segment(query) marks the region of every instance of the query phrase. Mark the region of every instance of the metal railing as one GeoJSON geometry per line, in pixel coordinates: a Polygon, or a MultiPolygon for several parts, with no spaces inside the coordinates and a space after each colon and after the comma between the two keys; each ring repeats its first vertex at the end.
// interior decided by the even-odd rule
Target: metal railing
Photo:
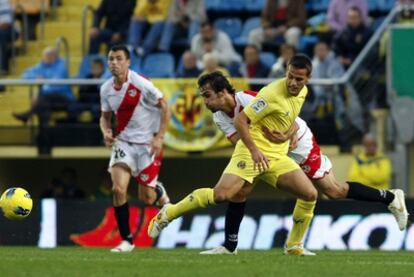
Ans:
{"type": "Polygon", "coordinates": [[[87,31],[86,33],[87,23],[87,17],[90,11],[93,15],[95,11],[95,10],[93,6],[89,5],[85,5],[82,11],[82,21],[81,30],[82,56],[85,56],[87,51],[86,50],[86,37],[87,31]]]}

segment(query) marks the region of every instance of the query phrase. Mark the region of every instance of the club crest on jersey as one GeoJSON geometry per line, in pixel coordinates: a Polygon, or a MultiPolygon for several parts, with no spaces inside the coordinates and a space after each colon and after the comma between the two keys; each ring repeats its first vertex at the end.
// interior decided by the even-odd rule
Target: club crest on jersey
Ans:
{"type": "Polygon", "coordinates": [[[245,161],[240,161],[237,163],[237,167],[240,169],[243,169],[247,166],[246,165],[245,161]]]}
{"type": "Polygon", "coordinates": [[[262,98],[260,98],[257,102],[252,105],[252,109],[257,113],[261,112],[267,105],[266,101],[262,98]]]}
{"type": "Polygon", "coordinates": [[[128,89],[128,93],[131,97],[135,97],[137,94],[137,90],[135,89],[130,89],[129,91],[128,89]]]}
{"type": "Polygon", "coordinates": [[[310,166],[306,165],[302,165],[304,166],[301,166],[302,169],[305,173],[309,173],[311,169],[310,166]]]}
{"type": "Polygon", "coordinates": [[[149,177],[148,174],[141,174],[140,177],[141,181],[145,182],[148,181],[149,177]]]}

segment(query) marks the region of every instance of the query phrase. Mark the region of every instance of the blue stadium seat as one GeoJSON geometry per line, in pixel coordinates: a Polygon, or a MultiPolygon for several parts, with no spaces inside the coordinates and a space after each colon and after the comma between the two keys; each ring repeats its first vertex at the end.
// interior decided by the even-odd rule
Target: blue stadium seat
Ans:
{"type": "Polygon", "coordinates": [[[131,62],[130,69],[131,69],[137,72],[141,72],[142,60],[142,58],[137,56],[134,52],[132,52],[130,58],[131,62]]]}
{"type": "Polygon", "coordinates": [[[231,39],[234,40],[235,38],[239,36],[242,30],[242,23],[240,19],[236,17],[221,17],[223,18],[219,18],[213,23],[216,28],[221,30],[228,34],[231,39]]]}
{"type": "Polygon", "coordinates": [[[326,12],[329,6],[329,0],[311,0],[309,5],[311,10],[315,11],[316,12],[326,12]]]}
{"type": "Polygon", "coordinates": [[[319,41],[318,36],[308,35],[304,35],[300,37],[299,44],[298,48],[299,52],[306,53],[310,52],[310,54],[312,54],[312,50],[310,49],[319,41]]]}
{"type": "Polygon", "coordinates": [[[377,0],[377,7],[379,11],[384,12],[389,12],[394,6],[396,1],[394,0],[377,0]]]}
{"type": "MultiPolygon", "coordinates": [[[[244,9],[246,0],[219,0],[221,1],[216,1],[218,2],[216,8],[217,11],[240,11],[244,9]]],[[[206,1],[204,2],[210,2],[208,1],[210,0],[206,1]]]]}
{"type": "Polygon", "coordinates": [[[245,8],[247,11],[254,12],[258,12],[262,11],[265,5],[266,0],[246,0],[245,3],[245,8]]]}
{"type": "Polygon", "coordinates": [[[174,76],[174,68],[175,64],[174,57],[169,53],[154,53],[146,56],[143,61],[142,66],[142,73],[146,76],[154,78],[168,78],[174,76]]]}
{"type": "Polygon", "coordinates": [[[260,54],[260,58],[261,62],[265,64],[266,64],[270,69],[276,61],[277,59],[275,55],[273,53],[269,52],[261,52],[260,54]]]}
{"type": "Polygon", "coordinates": [[[371,12],[377,10],[377,4],[378,0],[368,0],[368,11],[371,12]]]}
{"type": "Polygon", "coordinates": [[[261,26],[261,18],[259,17],[252,17],[248,19],[247,19],[243,26],[240,36],[234,39],[234,44],[238,46],[245,46],[248,42],[248,37],[251,30],[258,28],[261,26]]]}
{"type": "Polygon", "coordinates": [[[94,54],[91,54],[84,56],[81,63],[78,71],[77,78],[87,78],[85,77],[92,72],[90,72],[91,66],[91,62],[96,59],[101,59],[105,67],[106,72],[107,70],[107,65],[106,58],[104,55],[94,54]]]}
{"type": "Polygon", "coordinates": [[[209,0],[204,2],[205,4],[205,9],[208,11],[212,11],[217,10],[220,2],[220,0],[209,0]]]}

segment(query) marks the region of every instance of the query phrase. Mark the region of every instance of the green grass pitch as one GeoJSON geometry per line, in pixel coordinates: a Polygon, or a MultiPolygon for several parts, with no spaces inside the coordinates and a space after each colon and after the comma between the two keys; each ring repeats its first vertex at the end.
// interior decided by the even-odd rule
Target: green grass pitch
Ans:
{"type": "Polygon", "coordinates": [[[61,247],[54,249],[40,249],[32,247],[0,247],[0,276],[56,276],[60,277],[71,276],[188,276],[328,276],[343,276],[414,276],[414,252],[362,251],[318,251],[316,257],[300,257],[284,256],[281,249],[274,249],[270,251],[257,251],[243,250],[236,256],[203,256],[198,254],[198,250],[177,249],[173,250],[145,249],[136,249],[131,253],[110,253],[108,248],[99,248],[61,247]]]}

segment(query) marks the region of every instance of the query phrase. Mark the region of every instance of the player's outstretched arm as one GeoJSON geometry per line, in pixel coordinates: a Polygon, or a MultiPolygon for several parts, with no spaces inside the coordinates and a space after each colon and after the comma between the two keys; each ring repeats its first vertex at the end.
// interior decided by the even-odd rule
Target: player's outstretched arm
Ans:
{"type": "Polygon", "coordinates": [[[100,128],[103,136],[104,142],[107,147],[112,147],[113,144],[115,140],[113,136],[112,128],[111,123],[112,116],[112,112],[103,112],[101,113],[100,122],[100,128]]]}
{"type": "Polygon", "coordinates": [[[237,115],[234,121],[235,127],[240,138],[249,150],[252,156],[254,163],[254,169],[258,168],[260,172],[268,169],[269,165],[268,159],[257,147],[250,134],[249,129],[249,120],[246,114],[243,111],[237,115]]]}

